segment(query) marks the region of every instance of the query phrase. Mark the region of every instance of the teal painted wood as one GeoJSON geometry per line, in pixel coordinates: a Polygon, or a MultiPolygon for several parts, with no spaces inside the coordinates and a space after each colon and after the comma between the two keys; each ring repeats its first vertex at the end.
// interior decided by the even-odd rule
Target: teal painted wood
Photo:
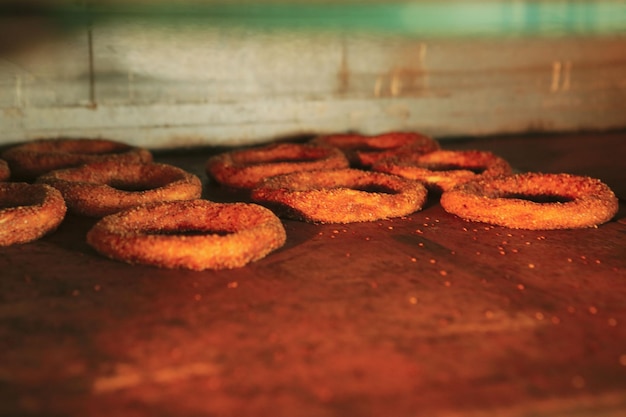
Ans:
{"type": "Polygon", "coordinates": [[[157,24],[176,22],[183,24],[206,24],[233,27],[250,27],[272,29],[285,29],[382,32],[408,36],[446,37],[557,36],[599,36],[626,34],[626,2],[622,0],[576,1],[568,0],[546,1],[495,1],[491,0],[471,1],[402,1],[396,2],[374,1],[359,2],[347,1],[322,2],[316,1],[277,2],[264,0],[232,3],[223,1],[183,2],[96,2],[79,4],[60,2],[41,11],[64,25],[75,26],[104,20],[135,19],[150,20],[157,24]]]}

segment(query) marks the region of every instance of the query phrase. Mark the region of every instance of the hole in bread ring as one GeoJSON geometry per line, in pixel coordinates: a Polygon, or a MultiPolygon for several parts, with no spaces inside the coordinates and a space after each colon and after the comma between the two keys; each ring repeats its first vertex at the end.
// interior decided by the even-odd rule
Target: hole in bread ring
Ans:
{"type": "Polygon", "coordinates": [[[533,194],[527,193],[506,193],[502,195],[501,194],[500,198],[509,199],[518,199],[536,203],[540,204],[559,203],[565,203],[572,202],[576,199],[570,196],[542,193],[533,194]]]}
{"type": "Polygon", "coordinates": [[[443,208],[448,212],[470,221],[478,221],[512,228],[537,230],[566,229],[592,227],[609,221],[618,211],[618,201],[612,190],[598,179],[567,174],[526,173],[468,182],[443,193],[440,200],[443,208]]]}
{"type": "Polygon", "coordinates": [[[59,191],[50,186],[43,184],[11,183],[0,183],[0,246],[6,246],[33,241],[56,229],[65,217],[66,205],[59,191]]]}
{"type": "Polygon", "coordinates": [[[314,223],[346,223],[370,221],[405,216],[421,209],[426,200],[427,190],[419,183],[383,173],[368,172],[355,169],[339,169],[337,170],[311,171],[287,174],[267,179],[258,187],[252,191],[252,200],[270,207],[284,216],[314,223]]]}
{"type": "Polygon", "coordinates": [[[238,268],[262,258],[283,245],[286,240],[286,233],[280,220],[269,210],[256,204],[236,203],[215,203],[204,200],[182,201],[155,203],[129,209],[103,218],[87,233],[87,241],[96,251],[110,258],[133,264],[143,264],[172,269],[180,268],[194,270],[238,268]]]}
{"type": "Polygon", "coordinates": [[[75,214],[92,217],[102,217],[132,207],[152,202],[196,199],[200,197],[202,192],[202,184],[198,177],[174,166],[157,163],[147,163],[121,164],[117,161],[106,161],[83,165],[79,167],[53,171],[41,177],[36,181],[49,184],[60,190],[66,201],[68,208],[75,214]]]}

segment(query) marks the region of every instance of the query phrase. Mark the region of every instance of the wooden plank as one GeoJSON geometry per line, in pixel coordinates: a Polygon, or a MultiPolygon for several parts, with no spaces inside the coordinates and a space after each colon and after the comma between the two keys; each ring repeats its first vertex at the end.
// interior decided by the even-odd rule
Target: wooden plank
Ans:
{"type": "Polygon", "coordinates": [[[418,38],[354,33],[255,30],[239,30],[166,22],[160,25],[120,20],[99,24],[92,29],[92,61],[86,31],[78,31],[60,41],[27,51],[18,57],[6,58],[0,69],[0,121],[3,144],[49,136],[107,136],[141,146],[164,148],[189,145],[251,144],[299,134],[355,130],[369,133],[403,129],[418,130],[440,137],[546,131],[550,132],[617,129],[626,126],[626,118],[619,108],[626,92],[623,76],[626,63],[623,58],[624,42],[623,37],[463,39],[418,38]]]}

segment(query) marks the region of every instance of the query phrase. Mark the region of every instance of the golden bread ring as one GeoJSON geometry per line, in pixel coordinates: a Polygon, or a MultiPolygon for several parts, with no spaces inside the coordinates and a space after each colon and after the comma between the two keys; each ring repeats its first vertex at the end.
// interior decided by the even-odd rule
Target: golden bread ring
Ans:
{"type": "Polygon", "coordinates": [[[253,190],[251,196],[253,201],[271,207],[284,216],[315,223],[346,223],[372,221],[408,215],[421,209],[426,200],[427,192],[424,186],[417,182],[382,173],[368,172],[350,168],[346,169],[298,172],[274,177],[266,180],[258,187],[253,190]]]}
{"type": "Polygon", "coordinates": [[[70,211],[76,214],[92,217],[102,217],[132,207],[153,202],[198,199],[202,194],[202,183],[198,177],[177,167],[165,164],[155,163],[138,163],[124,164],[114,160],[86,164],[78,167],[52,171],[38,178],[38,182],[46,183],[60,190],[70,211]]]}
{"type": "Polygon", "coordinates": [[[105,217],[95,224],[87,235],[87,243],[103,255],[113,259],[133,264],[143,264],[172,269],[180,268],[194,270],[238,268],[262,258],[283,245],[286,240],[286,233],[280,220],[269,210],[256,204],[236,203],[215,203],[204,200],[181,201],[156,203],[133,208],[105,217]]]}
{"type": "Polygon", "coordinates": [[[207,162],[205,167],[207,174],[221,184],[236,188],[251,189],[264,179],[270,177],[291,172],[313,170],[343,168],[348,166],[348,161],[339,149],[309,144],[282,143],[267,145],[249,149],[239,150],[224,153],[211,157],[207,162]]]}
{"type": "Polygon", "coordinates": [[[43,139],[15,146],[4,151],[1,156],[8,162],[14,177],[27,180],[31,180],[53,170],[77,166],[87,163],[108,160],[116,160],[122,163],[147,162],[152,161],[152,155],[148,150],[130,146],[126,144],[110,140],[100,139],[43,139]]]}
{"type": "Polygon", "coordinates": [[[408,154],[380,161],[371,168],[376,171],[383,172],[422,182],[431,190],[441,192],[452,188],[457,185],[471,180],[511,174],[512,169],[508,162],[490,152],[473,150],[465,151],[438,150],[423,155],[415,154],[408,154]]]}
{"type": "Polygon", "coordinates": [[[373,136],[368,136],[357,134],[337,134],[321,136],[312,140],[313,143],[336,147],[343,151],[346,155],[350,162],[354,167],[365,168],[371,166],[380,160],[401,154],[422,154],[434,151],[440,148],[439,143],[434,139],[419,133],[409,132],[391,132],[373,136]]]}
{"type": "Polygon", "coordinates": [[[33,241],[56,229],[63,220],[66,212],[66,205],[59,191],[50,186],[43,184],[13,183],[0,183],[0,246],[6,246],[33,241]]]}
{"type": "Polygon", "coordinates": [[[483,222],[511,228],[537,230],[568,229],[592,227],[609,221],[618,211],[618,200],[612,190],[598,179],[567,174],[524,173],[469,182],[443,193],[440,201],[443,208],[448,212],[467,220],[483,222]]]}

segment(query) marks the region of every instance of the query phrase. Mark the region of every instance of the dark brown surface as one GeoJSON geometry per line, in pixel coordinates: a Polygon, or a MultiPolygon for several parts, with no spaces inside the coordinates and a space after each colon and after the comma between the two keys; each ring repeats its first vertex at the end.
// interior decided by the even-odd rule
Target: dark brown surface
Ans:
{"type": "MultiPolygon", "coordinates": [[[[0,249],[0,415],[7,416],[384,416],[621,416],[626,410],[626,225],[615,220],[598,228],[560,231],[522,231],[465,222],[444,212],[433,198],[425,209],[406,218],[365,224],[315,225],[286,221],[287,245],[259,262],[237,270],[212,272],[168,271],[105,260],[85,244],[84,237],[93,220],[69,216],[57,232],[31,244],[0,249]]],[[[626,197],[626,134],[616,134],[487,139],[444,143],[445,148],[490,150],[506,158],[518,170],[573,173],[598,177],[611,186],[622,199],[626,197]]],[[[161,154],[156,159],[176,164],[201,176],[208,152],[161,154]]],[[[222,200],[232,197],[207,185],[206,197],[222,200]]],[[[623,203],[617,219],[626,215],[623,203]]]]}

